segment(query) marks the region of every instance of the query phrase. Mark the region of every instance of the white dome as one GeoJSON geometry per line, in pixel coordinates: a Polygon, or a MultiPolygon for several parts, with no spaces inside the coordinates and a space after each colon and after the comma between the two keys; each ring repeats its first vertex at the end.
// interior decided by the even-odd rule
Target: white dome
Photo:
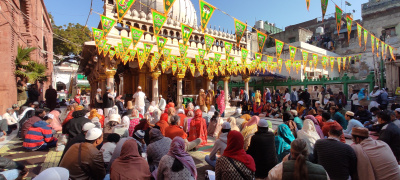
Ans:
{"type": "MultiPolygon", "coordinates": [[[[196,11],[194,7],[194,6],[190,0],[176,0],[170,11],[168,15],[172,20],[184,23],[190,26],[195,27],[197,24],[197,18],[196,11]]],[[[133,7],[139,12],[143,10],[146,14],[151,13],[150,7],[162,13],[164,13],[163,0],[136,0],[136,1],[133,7]],[[146,6],[143,5],[139,3],[140,2],[146,5],[146,6]]]]}

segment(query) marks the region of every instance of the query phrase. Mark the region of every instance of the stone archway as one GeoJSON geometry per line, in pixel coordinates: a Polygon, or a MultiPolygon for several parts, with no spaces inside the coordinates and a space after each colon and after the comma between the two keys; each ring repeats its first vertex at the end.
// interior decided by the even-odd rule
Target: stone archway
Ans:
{"type": "Polygon", "coordinates": [[[59,91],[67,89],[66,84],[62,82],[57,82],[56,85],[56,90],[59,91]]]}

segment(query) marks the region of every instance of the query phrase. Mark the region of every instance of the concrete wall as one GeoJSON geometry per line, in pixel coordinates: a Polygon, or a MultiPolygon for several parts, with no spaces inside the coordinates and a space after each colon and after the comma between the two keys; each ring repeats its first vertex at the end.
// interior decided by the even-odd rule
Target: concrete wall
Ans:
{"type": "Polygon", "coordinates": [[[34,47],[39,48],[30,55],[32,59],[40,63],[46,64],[48,69],[46,73],[50,80],[44,84],[38,86],[43,88],[41,97],[42,99],[45,91],[51,83],[51,77],[53,62],[53,54],[45,54],[40,50],[45,50],[52,53],[53,51],[53,42],[51,24],[43,0],[30,0],[26,1],[26,10],[22,11],[30,18],[26,20],[22,17],[25,17],[20,10],[20,1],[14,0],[10,0],[11,4],[7,1],[1,1],[0,5],[3,16],[0,16],[0,53],[2,57],[0,61],[0,66],[2,69],[0,72],[0,77],[2,77],[2,81],[0,84],[0,97],[5,97],[0,102],[0,114],[5,113],[5,109],[9,107],[13,104],[17,103],[16,79],[14,74],[15,68],[14,62],[17,52],[18,46],[29,47],[34,47]]]}

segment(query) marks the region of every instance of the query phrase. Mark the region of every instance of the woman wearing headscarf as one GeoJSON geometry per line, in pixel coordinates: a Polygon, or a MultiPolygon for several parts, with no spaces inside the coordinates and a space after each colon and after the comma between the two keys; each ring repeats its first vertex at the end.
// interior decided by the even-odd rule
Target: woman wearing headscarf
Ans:
{"type": "Polygon", "coordinates": [[[251,137],[257,132],[257,125],[260,119],[258,116],[253,116],[246,124],[242,129],[241,133],[244,139],[244,145],[243,147],[246,152],[249,146],[251,141],[251,137]]]}
{"type": "Polygon", "coordinates": [[[208,136],[213,136],[211,137],[217,138],[215,137],[219,134],[217,133],[222,129],[220,128],[223,122],[223,120],[220,116],[220,114],[219,112],[215,112],[211,119],[207,130],[208,136]]]}
{"type": "Polygon", "coordinates": [[[50,126],[51,126],[53,130],[58,131],[62,131],[62,128],[61,123],[59,118],[60,112],[60,110],[54,110],[49,113],[52,114],[53,116],[52,120],[53,119],[50,124],[50,126]]]}
{"type": "Polygon", "coordinates": [[[318,121],[315,117],[311,115],[308,115],[304,118],[306,119],[310,119],[314,124],[315,129],[320,138],[323,139],[324,137],[324,135],[322,131],[321,126],[320,126],[318,121]]]}
{"type": "Polygon", "coordinates": [[[287,112],[283,113],[282,119],[284,123],[288,126],[295,138],[296,136],[297,138],[297,133],[298,129],[296,123],[292,120],[294,119],[290,112],[287,112]]]}
{"type": "Polygon", "coordinates": [[[167,113],[166,115],[163,114],[160,119],[156,124],[156,126],[160,127],[160,130],[163,136],[164,135],[165,137],[165,129],[169,126],[168,121],[168,117],[167,113]]]}
{"type": "Polygon", "coordinates": [[[244,120],[241,125],[241,129],[243,130],[247,123],[251,118],[252,117],[248,114],[245,114],[239,117],[242,119],[244,119],[244,120]]]}
{"type": "Polygon", "coordinates": [[[185,110],[185,114],[188,114],[189,111],[194,111],[194,106],[192,102],[191,102],[187,104],[187,108],[185,110]]]}
{"type": "Polygon", "coordinates": [[[240,130],[238,126],[236,124],[236,119],[233,117],[229,117],[227,120],[228,123],[229,121],[231,128],[232,131],[236,131],[240,132],[240,130]]]}
{"type": "Polygon", "coordinates": [[[112,164],[110,174],[110,178],[114,180],[123,180],[146,179],[150,179],[151,175],[149,170],[149,166],[146,160],[142,157],[140,155],[138,151],[138,147],[136,141],[134,140],[128,140],[123,144],[120,155],[112,164]]]}
{"type": "Polygon", "coordinates": [[[275,146],[278,159],[278,162],[281,162],[284,157],[288,154],[290,153],[290,145],[291,143],[295,138],[289,128],[286,124],[282,124],[278,126],[277,135],[276,137],[275,135],[275,146]]]}
{"type": "Polygon", "coordinates": [[[207,114],[208,114],[209,118],[210,117],[214,116],[214,114],[216,111],[215,106],[213,105],[211,105],[209,110],[207,114]]]}
{"type": "Polygon", "coordinates": [[[226,98],[223,90],[220,90],[220,95],[217,97],[216,102],[218,109],[218,110],[221,114],[221,117],[224,117],[225,105],[225,98],[226,98]]]}
{"type": "Polygon", "coordinates": [[[256,169],[254,160],[251,156],[247,154],[243,148],[244,144],[244,139],[240,132],[235,131],[231,131],[228,135],[227,146],[222,156],[219,158],[217,160],[215,168],[215,178],[219,180],[243,179],[255,179],[255,171],[256,169]]]}
{"type": "Polygon", "coordinates": [[[172,141],[168,154],[163,156],[160,161],[158,168],[157,175],[157,179],[161,180],[184,179],[192,180],[193,179],[197,179],[197,171],[196,166],[193,159],[185,150],[185,144],[184,140],[180,137],[175,137],[172,141]]]}
{"type": "Polygon", "coordinates": [[[207,127],[205,119],[202,117],[202,113],[200,109],[199,109],[195,111],[195,116],[190,122],[190,128],[189,135],[187,139],[189,142],[192,141],[197,140],[195,139],[199,138],[202,140],[201,145],[205,145],[207,142],[207,127]]]}
{"type": "Polygon", "coordinates": [[[157,109],[155,109],[152,114],[152,117],[150,121],[149,122],[151,126],[155,126],[155,125],[160,119],[161,114],[161,110],[157,109]]]}
{"type": "Polygon", "coordinates": [[[88,118],[89,119],[94,123],[94,124],[99,123],[102,129],[104,126],[104,121],[103,116],[100,115],[96,109],[92,109],[90,112],[90,114],[88,118]]]}
{"type": "Polygon", "coordinates": [[[207,92],[206,96],[206,100],[205,102],[208,109],[210,109],[211,105],[215,104],[214,103],[214,94],[213,90],[209,89],[207,92]]]}
{"type": "Polygon", "coordinates": [[[141,119],[139,115],[139,111],[137,109],[133,109],[131,116],[129,117],[130,121],[129,130],[129,136],[133,136],[132,135],[135,129],[135,125],[136,126],[139,124],[140,120],[141,119]]]}
{"type": "Polygon", "coordinates": [[[313,121],[309,119],[307,119],[304,121],[304,125],[302,129],[297,132],[298,137],[296,138],[300,139],[304,139],[307,144],[308,152],[310,152],[312,154],[314,151],[314,145],[317,140],[321,138],[320,137],[317,132],[313,121]]]}
{"type": "Polygon", "coordinates": [[[363,88],[359,91],[358,96],[358,101],[361,106],[364,106],[365,110],[366,109],[368,109],[368,99],[369,100],[367,95],[366,97],[366,92],[365,88],[363,88]],[[364,105],[367,105],[367,106],[366,106],[364,105]],[[365,108],[366,107],[367,107],[367,108],[365,108]]]}
{"type": "Polygon", "coordinates": [[[115,126],[112,133],[115,133],[121,136],[121,138],[124,138],[129,136],[129,133],[128,128],[129,130],[130,121],[128,116],[124,116],[122,119],[121,124],[115,126]]]}
{"type": "Polygon", "coordinates": [[[186,123],[184,127],[183,128],[183,129],[187,134],[190,130],[190,123],[191,121],[194,117],[194,113],[193,111],[189,111],[187,114],[187,116],[184,120],[186,123]]]}
{"type": "Polygon", "coordinates": [[[147,160],[149,164],[150,168],[150,172],[151,171],[153,175],[157,175],[157,169],[160,161],[162,157],[168,153],[168,148],[165,147],[170,147],[172,140],[169,138],[163,136],[160,130],[156,128],[152,128],[150,131],[150,143],[147,148],[147,160]]]}

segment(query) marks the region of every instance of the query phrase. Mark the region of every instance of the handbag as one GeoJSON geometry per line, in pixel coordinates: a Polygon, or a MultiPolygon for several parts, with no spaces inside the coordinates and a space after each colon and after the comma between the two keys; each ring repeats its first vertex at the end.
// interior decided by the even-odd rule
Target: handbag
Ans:
{"type": "Polygon", "coordinates": [[[247,178],[244,174],[236,165],[233,160],[229,157],[227,157],[227,158],[234,167],[236,170],[240,175],[243,179],[248,180],[248,179],[252,180],[252,178],[247,178]]]}

